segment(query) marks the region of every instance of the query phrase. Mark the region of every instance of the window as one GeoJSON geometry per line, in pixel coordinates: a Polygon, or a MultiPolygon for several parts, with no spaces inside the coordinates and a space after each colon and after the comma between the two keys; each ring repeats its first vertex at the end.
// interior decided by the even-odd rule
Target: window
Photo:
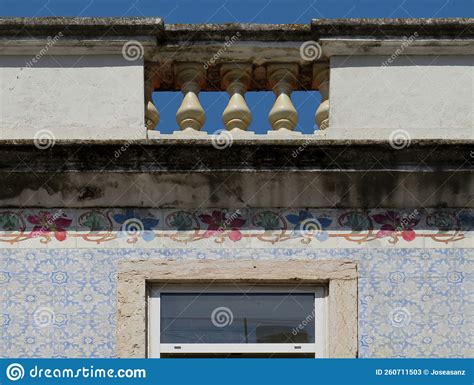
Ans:
{"type": "Polygon", "coordinates": [[[149,290],[148,344],[149,348],[149,357],[321,357],[326,357],[326,307],[327,291],[325,287],[304,285],[296,286],[247,286],[230,284],[221,286],[209,285],[194,286],[186,285],[152,285],[149,290]]]}
{"type": "MultiPolygon", "coordinates": [[[[176,355],[183,357],[230,355],[251,356],[288,356],[295,357],[305,354],[317,357],[342,358],[356,358],[358,350],[358,281],[357,264],[352,261],[340,260],[277,260],[255,259],[255,250],[247,249],[248,259],[243,257],[235,260],[220,258],[216,251],[207,248],[206,253],[209,259],[194,259],[166,260],[162,258],[146,260],[130,260],[118,262],[119,269],[117,289],[117,355],[122,358],[166,357],[176,355]],[[161,347],[160,334],[161,313],[160,298],[162,293],[190,294],[197,298],[201,293],[235,294],[258,293],[263,294],[293,294],[313,292],[315,300],[314,327],[314,341],[312,353],[294,353],[305,348],[300,339],[278,345],[273,339],[268,353],[264,353],[265,342],[256,343],[259,350],[250,351],[250,342],[220,344],[216,342],[207,343],[211,349],[201,349],[202,353],[186,352],[186,348],[207,348],[196,343],[179,341],[168,354],[164,343],[161,347]],[[259,283],[256,287],[234,285],[237,282],[259,283]],[[219,349],[226,351],[238,349],[239,353],[218,353],[219,349]],[[223,287],[213,286],[217,281],[223,287]],[[212,286],[204,282],[214,282],[212,286]]],[[[231,321],[241,325],[258,316],[250,314],[239,315],[236,311],[231,321]]],[[[301,326],[310,321],[311,317],[301,321],[301,326]]],[[[269,319],[279,319],[273,314],[268,314],[269,319]]],[[[230,307],[219,302],[219,307],[230,307]]],[[[249,335],[243,330],[242,335],[249,335]]]]}

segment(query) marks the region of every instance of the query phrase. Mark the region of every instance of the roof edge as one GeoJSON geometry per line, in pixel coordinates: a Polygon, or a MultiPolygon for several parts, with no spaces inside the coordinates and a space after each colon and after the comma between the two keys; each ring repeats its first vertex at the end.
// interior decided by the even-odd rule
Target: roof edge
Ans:
{"type": "Polygon", "coordinates": [[[56,35],[60,32],[66,36],[102,37],[121,36],[156,36],[174,40],[186,39],[191,40],[209,40],[222,39],[222,35],[227,35],[240,32],[243,40],[302,40],[310,38],[351,37],[391,38],[411,35],[416,32],[421,37],[462,39],[474,37],[474,18],[442,18],[374,19],[366,18],[312,19],[310,23],[302,24],[264,24],[242,23],[204,24],[164,24],[163,18],[157,17],[122,17],[118,18],[104,17],[46,17],[34,18],[12,17],[1,17],[0,22],[0,36],[21,37],[36,37],[56,35]]]}
{"type": "Polygon", "coordinates": [[[0,20],[0,36],[6,36],[19,37],[17,36],[39,37],[59,34],[60,32],[66,36],[91,36],[95,37],[126,36],[155,36],[163,34],[164,30],[164,22],[162,18],[158,17],[123,17],[119,18],[105,17],[51,17],[29,18],[18,17],[6,18],[1,17],[0,20]]]}
{"type": "Polygon", "coordinates": [[[365,37],[378,38],[382,39],[387,38],[400,37],[417,34],[416,37],[445,38],[451,38],[455,39],[470,38],[474,37],[474,18],[396,18],[392,19],[386,18],[373,19],[369,18],[363,18],[359,19],[351,18],[345,19],[312,19],[311,26],[313,37],[317,39],[321,38],[336,37],[365,37]]]}

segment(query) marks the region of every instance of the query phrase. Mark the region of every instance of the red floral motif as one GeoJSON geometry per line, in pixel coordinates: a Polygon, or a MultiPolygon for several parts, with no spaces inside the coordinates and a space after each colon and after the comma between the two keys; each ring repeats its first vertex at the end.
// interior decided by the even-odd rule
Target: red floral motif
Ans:
{"type": "Polygon", "coordinates": [[[73,220],[66,218],[66,214],[63,214],[60,212],[51,213],[46,211],[41,211],[36,215],[30,215],[26,218],[29,222],[35,225],[29,235],[30,237],[47,236],[51,235],[49,233],[54,233],[55,238],[59,241],[64,241],[67,237],[66,228],[70,226],[73,220]]]}
{"type": "Polygon", "coordinates": [[[408,242],[413,240],[416,238],[416,234],[413,228],[418,224],[419,220],[418,216],[410,215],[402,217],[400,214],[394,211],[389,210],[384,213],[380,214],[372,215],[374,221],[382,225],[376,235],[378,239],[387,236],[397,237],[397,232],[400,232],[403,239],[408,242]]]}
{"type": "Polygon", "coordinates": [[[244,225],[246,221],[239,216],[241,215],[237,212],[231,213],[226,213],[222,211],[214,210],[211,215],[205,214],[200,215],[199,217],[202,222],[208,225],[208,227],[204,234],[204,238],[209,238],[216,235],[222,235],[225,231],[230,229],[229,238],[230,239],[235,242],[240,240],[242,238],[242,234],[239,229],[244,225]]]}

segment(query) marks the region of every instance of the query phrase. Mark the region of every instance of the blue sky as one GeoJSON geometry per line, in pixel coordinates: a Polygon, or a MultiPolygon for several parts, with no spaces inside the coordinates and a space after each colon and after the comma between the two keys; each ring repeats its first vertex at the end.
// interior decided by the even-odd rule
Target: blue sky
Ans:
{"type": "MultiPolygon", "coordinates": [[[[0,16],[7,16],[129,16],[160,16],[168,23],[214,23],[237,22],[270,23],[309,23],[312,18],[355,18],[368,17],[401,18],[418,17],[423,18],[438,17],[474,17],[474,0],[282,0],[123,0],[0,0],[0,16]]],[[[297,130],[309,133],[314,130],[314,113],[320,101],[318,92],[296,92],[291,96],[299,114],[299,121],[297,130]]],[[[266,132],[269,128],[267,116],[275,98],[271,92],[246,94],[247,102],[253,114],[253,121],[250,129],[260,133],[266,132]]],[[[201,93],[200,98],[207,117],[205,131],[212,132],[223,128],[221,116],[228,99],[226,93],[201,93]]],[[[181,100],[181,93],[155,93],[154,101],[160,111],[161,119],[159,129],[163,132],[171,132],[177,129],[175,114],[181,100]]]]}
{"type": "Polygon", "coordinates": [[[474,10],[473,0],[309,0],[152,0],[0,0],[1,16],[158,16],[163,17],[167,23],[198,23],[211,22],[215,23],[232,22],[279,23],[305,23],[312,18],[359,17],[386,17],[390,18],[399,17],[472,17],[474,10]]]}

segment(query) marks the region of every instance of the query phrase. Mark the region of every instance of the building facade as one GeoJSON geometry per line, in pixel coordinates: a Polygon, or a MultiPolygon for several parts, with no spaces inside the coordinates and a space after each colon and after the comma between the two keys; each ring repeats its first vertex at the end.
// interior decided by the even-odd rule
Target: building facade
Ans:
{"type": "Polygon", "coordinates": [[[49,18],[45,19],[0,19],[0,177],[3,187],[0,191],[0,357],[177,357],[199,356],[390,357],[472,357],[474,244],[473,99],[474,28],[472,19],[314,20],[306,25],[167,25],[160,19],[49,18]],[[269,112],[270,132],[258,135],[247,130],[252,113],[244,98],[247,91],[274,91],[276,101],[269,112]],[[225,129],[212,136],[202,131],[206,114],[199,101],[199,92],[228,91],[229,102],[222,115],[225,129]],[[160,133],[159,112],[152,96],[160,92],[181,92],[183,101],[175,116],[181,131],[170,134],[160,133]],[[295,132],[299,113],[289,97],[292,91],[320,92],[321,103],[315,106],[314,133],[295,132]]]}

